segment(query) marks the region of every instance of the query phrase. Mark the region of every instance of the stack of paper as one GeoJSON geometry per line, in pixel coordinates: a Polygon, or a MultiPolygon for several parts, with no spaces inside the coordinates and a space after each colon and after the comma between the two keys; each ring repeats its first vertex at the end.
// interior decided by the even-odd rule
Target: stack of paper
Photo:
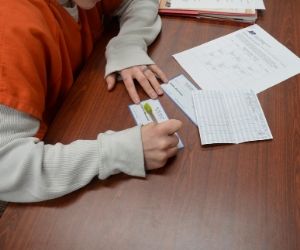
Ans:
{"type": "Polygon", "coordinates": [[[160,4],[159,11],[161,14],[172,15],[188,16],[200,18],[204,18],[225,20],[229,20],[241,22],[254,23],[257,18],[257,9],[265,9],[263,0],[233,0],[229,1],[223,0],[160,0],[160,4]]]}

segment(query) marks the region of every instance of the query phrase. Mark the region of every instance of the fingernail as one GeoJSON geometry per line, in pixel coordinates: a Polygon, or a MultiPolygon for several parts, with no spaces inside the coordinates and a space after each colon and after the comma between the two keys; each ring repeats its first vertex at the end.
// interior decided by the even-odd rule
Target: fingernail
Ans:
{"type": "Polygon", "coordinates": [[[113,86],[113,83],[109,83],[108,86],[108,90],[111,90],[113,86]]]}
{"type": "Polygon", "coordinates": [[[158,91],[157,91],[159,95],[162,95],[164,93],[162,89],[158,89],[158,91]]]}
{"type": "Polygon", "coordinates": [[[158,97],[156,93],[151,93],[150,97],[151,95],[151,98],[156,99],[158,97]]]}

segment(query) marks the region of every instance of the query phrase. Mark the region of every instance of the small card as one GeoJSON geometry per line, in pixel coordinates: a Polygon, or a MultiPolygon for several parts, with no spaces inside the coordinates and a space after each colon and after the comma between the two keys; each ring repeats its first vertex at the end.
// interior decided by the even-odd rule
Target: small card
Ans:
{"type": "MultiPolygon", "coordinates": [[[[158,100],[155,100],[149,99],[144,101],[143,101],[139,104],[135,104],[129,105],[129,108],[138,126],[139,125],[145,125],[149,123],[153,122],[150,115],[146,112],[145,111],[143,107],[144,104],[147,103],[152,107],[152,111],[154,116],[157,120],[158,123],[168,120],[169,120],[163,108],[158,100]]],[[[179,142],[177,146],[179,148],[183,148],[184,146],[182,142],[177,133],[176,134],[177,138],[178,136],[179,142]]]]}
{"type": "Polygon", "coordinates": [[[178,105],[181,109],[192,121],[195,125],[197,125],[194,107],[192,96],[192,92],[198,90],[184,75],[180,75],[172,79],[167,83],[166,84],[162,84],[161,86],[166,94],[178,105]]]}

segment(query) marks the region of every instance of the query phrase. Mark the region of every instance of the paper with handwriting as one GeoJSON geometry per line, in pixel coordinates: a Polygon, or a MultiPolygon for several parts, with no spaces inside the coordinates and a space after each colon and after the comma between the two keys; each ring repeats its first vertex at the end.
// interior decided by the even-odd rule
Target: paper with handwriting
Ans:
{"type": "Polygon", "coordinates": [[[253,89],[257,93],[258,93],[283,81],[295,75],[300,73],[300,58],[294,54],[265,31],[259,25],[253,25],[248,27],[211,41],[201,45],[174,55],[174,57],[185,70],[202,89],[224,89],[249,88],[253,89]]]}
{"type": "Polygon", "coordinates": [[[272,135],[258,99],[253,90],[243,89],[238,90],[201,90],[193,92],[193,98],[197,122],[202,145],[218,143],[240,143],[249,141],[264,140],[272,139],[272,135]]]}

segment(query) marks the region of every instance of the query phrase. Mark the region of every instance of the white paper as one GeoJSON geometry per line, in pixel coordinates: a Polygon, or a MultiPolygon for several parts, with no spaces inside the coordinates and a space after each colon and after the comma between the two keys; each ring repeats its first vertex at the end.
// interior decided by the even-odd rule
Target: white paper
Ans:
{"type": "Polygon", "coordinates": [[[263,0],[168,0],[169,4],[170,2],[170,7],[176,9],[206,9],[204,8],[213,9],[265,9],[265,6],[263,0]]]}
{"type": "Polygon", "coordinates": [[[248,141],[265,140],[272,139],[272,135],[256,94],[251,90],[241,90],[219,91],[221,90],[202,90],[193,92],[193,97],[197,121],[202,145],[217,143],[240,143],[248,141]]]}
{"type": "Polygon", "coordinates": [[[253,25],[196,47],[174,55],[174,57],[185,70],[202,89],[224,89],[251,88],[258,93],[287,79],[295,75],[300,73],[300,59],[266,32],[259,25],[253,25]]]}
{"type": "Polygon", "coordinates": [[[198,90],[184,75],[180,75],[172,79],[166,84],[162,84],[161,86],[166,94],[173,100],[190,119],[197,125],[196,120],[192,96],[192,92],[198,90]]]}
{"type": "MultiPolygon", "coordinates": [[[[151,118],[144,110],[142,105],[146,104],[147,102],[150,106],[151,104],[153,114],[157,120],[158,123],[169,120],[163,108],[158,100],[149,99],[144,101],[143,101],[139,104],[135,104],[129,105],[129,108],[138,126],[139,125],[145,125],[152,122],[151,118]]],[[[184,146],[182,142],[177,133],[176,134],[177,138],[178,136],[179,142],[177,146],[179,148],[183,148],[184,146]]]]}

